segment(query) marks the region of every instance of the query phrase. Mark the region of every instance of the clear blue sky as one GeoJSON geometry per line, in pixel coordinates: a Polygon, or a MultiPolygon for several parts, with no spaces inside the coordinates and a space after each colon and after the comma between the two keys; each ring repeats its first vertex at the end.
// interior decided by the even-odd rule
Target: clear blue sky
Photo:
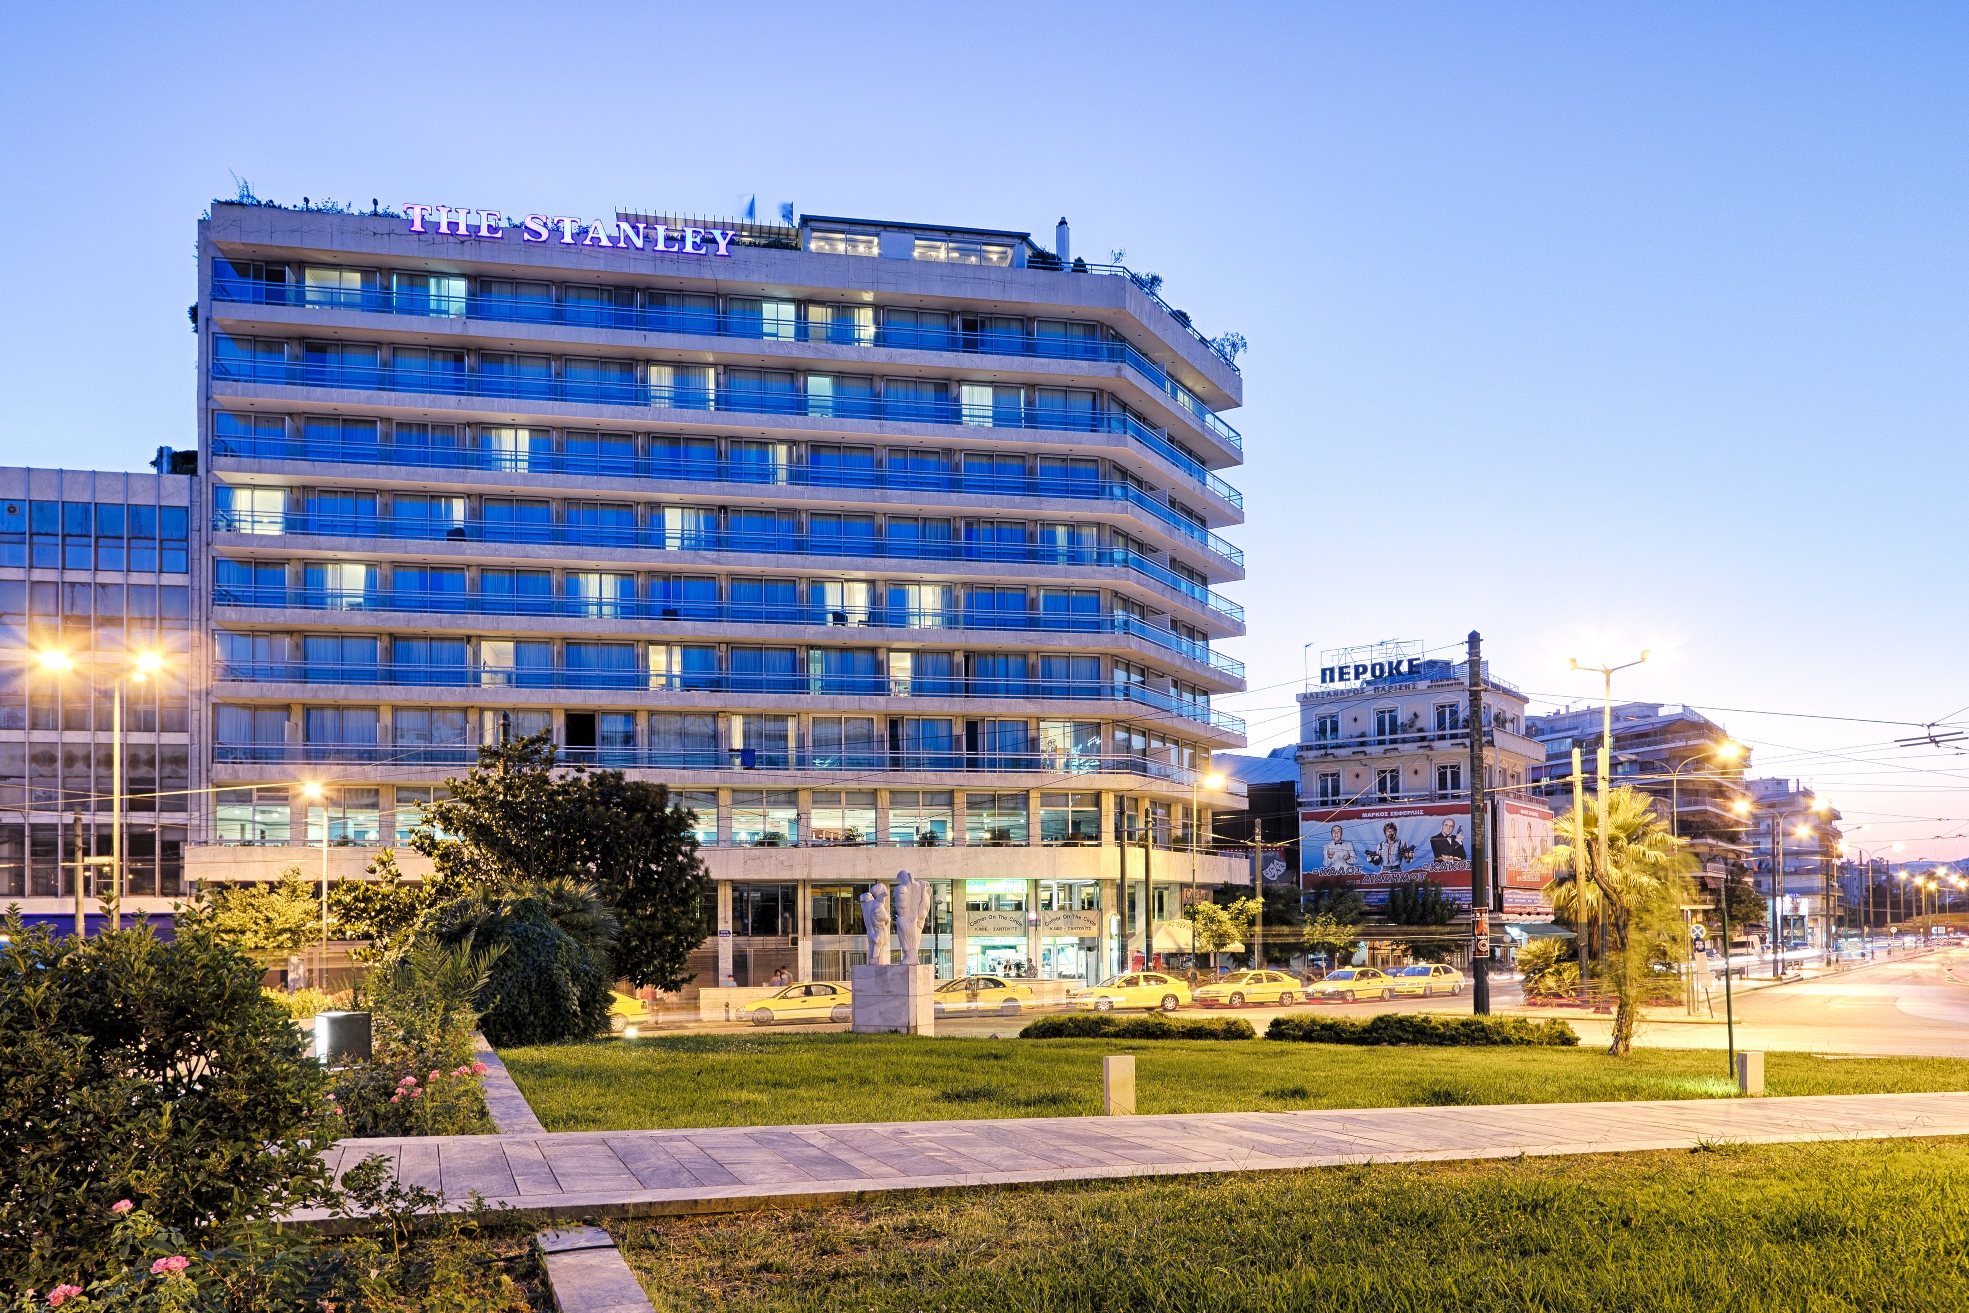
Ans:
{"type": "MultiPolygon", "coordinates": [[[[1964,462],[1965,155],[1969,12],[1943,5],[1050,5],[1025,7],[508,5],[34,7],[17,12],[0,55],[7,315],[0,326],[8,462],[139,468],[156,445],[193,443],[194,221],[240,175],[262,195],[605,213],[616,204],[727,214],[741,204],[1034,229],[1069,215],[1082,254],[1122,249],[1207,331],[1247,335],[1245,432],[1250,580],[1228,590],[1250,606],[1252,692],[1240,698],[1259,750],[1290,739],[1301,650],[1411,636],[1442,646],[1482,628],[1499,672],[1541,695],[1585,697],[1598,689],[1563,661],[1658,653],[1619,693],[1710,706],[1924,723],[1966,705],[1958,506],[1964,462]]],[[[1890,750],[1897,726],[1713,712],[1757,748],[1758,770],[1814,779],[1872,838],[1954,858],[1968,813],[1969,758],[1890,750]]]]}

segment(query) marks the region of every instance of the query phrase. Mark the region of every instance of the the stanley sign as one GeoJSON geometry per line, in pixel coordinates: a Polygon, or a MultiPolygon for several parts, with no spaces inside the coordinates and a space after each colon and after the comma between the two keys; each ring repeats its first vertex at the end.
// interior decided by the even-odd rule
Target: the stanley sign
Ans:
{"type": "Polygon", "coordinates": [[[479,240],[505,240],[509,230],[517,230],[521,242],[643,250],[696,256],[729,257],[736,230],[692,226],[672,227],[662,223],[628,222],[530,214],[510,220],[500,211],[417,204],[403,206],[409,232],[479,240]]]}

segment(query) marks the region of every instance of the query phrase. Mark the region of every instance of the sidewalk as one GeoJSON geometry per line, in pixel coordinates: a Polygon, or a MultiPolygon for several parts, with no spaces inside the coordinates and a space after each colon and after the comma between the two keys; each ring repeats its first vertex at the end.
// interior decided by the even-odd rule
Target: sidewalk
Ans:
{"type": "MultiPolygon", "coordinates": [[[[1128,1177],[1313,1168],[1369,1162],[1405,1162],[1692,1148],[1703,1142],[1765,1143],[1969,1134],[1969,1093],[1666,1101],[890,1123],[346,1140],[327,1152],[337,1176],[373,1153],[389,1157],[400,1179],[440,1191],[458,1207],[476,1190],[490,1202],[544,1213],[555,1219],[688,1214],[817,1205],[889,1192],[1128,1177]]],[[[305,1211],[291,1221],[334,1226],[325,1214],[305,1211]]]]}

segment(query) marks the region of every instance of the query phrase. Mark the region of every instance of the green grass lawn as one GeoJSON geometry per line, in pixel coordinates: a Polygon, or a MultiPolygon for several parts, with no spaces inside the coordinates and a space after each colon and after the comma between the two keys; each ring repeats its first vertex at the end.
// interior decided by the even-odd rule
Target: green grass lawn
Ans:
{"type": "Polygon", "coordinates": [[[1600,1313],[1639,1311],[1953,1310],[1969,1307],[1969,1142],[1888,1141],[1434,1165],[1374,1166],[1289,1173],[1116,1182],[915,1196],[812,1211],[609,1224],[658,1310],[927,1310],[1042,1313],[1052,1310],[1347,1310],[1369,1313],[1481,1310],[1600,1313]]]}
{"type": "MultiPolygon", "coordinates": [[[[1137,1059],[1138,1110],[1145,1113],[1722,1097],[1735,1093],[1721,1053],[1648,1049],[1618,1060],[1591,1049],[1505,1048],[1371,1048],[1274,1042],[936,1039],[831,1033],[808,1035],[696,1035],[509,1049],[500,1055],[549,1131],[1097,1114],[1099,1110],[1101,1056],[1126,1051],[1137,1059]]],[[[1774,1095],[1969,1090],[1969,1061],[1937,1058],[1828,1058],[1774,1052],[1767,1056],[1767,1092],[1774,1095]]]]}

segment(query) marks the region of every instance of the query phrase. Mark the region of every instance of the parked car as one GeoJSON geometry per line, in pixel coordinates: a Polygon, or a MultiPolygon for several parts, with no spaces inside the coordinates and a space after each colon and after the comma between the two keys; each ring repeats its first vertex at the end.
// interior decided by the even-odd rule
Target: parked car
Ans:
{"type": "Polygon", "coordinates": [[[1215,983],[1203,986],[1194,992],[1193,1002],[1205,1007],[1223,1006],[1241,1007],[1249,1003],[1275,1003],[1289,1006],[1300,998],[1300,988],[1295,978],[1280,972],[1267,970],[1245,970],[1231,973],[1215,983]]]}
{"type": "Polygon", "coordinates": [[[935,1014],[990,1012],[1015,1015],[1031,1004],[1034,996],[1030,986],[995,976],[967,976],[949,981],[937,987],[933,993],[933,1009],[935,1014]]]}
{"type": "Polygon", "coordinates": [[[739,1010],[739,1016],[758,1025],[768,1025],[783,1021],[818,1021],[847,1022],[852,1020],[851,987],[841,983],[812,982],[791,985],[739,1010]]]}
{"type": "Polygon", "coordinates": [[[1186,981],[1161,972],[1132,972],[1112,977],[1098,985],[1068,993],[1068,1003],[1104,1012],[1120,1008],[1159,1009],[1167,1013],[1190,1002],[1190,992],[1186,981]]]}
{"type": "Polygon", "coordinates": [[[1357,1001],[1363,998],[1390,999],[1394,997],[1394,983],[1391,977],[1373,967],[1348,967],[1333,972],[1326,976],[1312,992],[1312,999],[1328,1001],[1357,1001]]]}
{"type": "Polygon", "coordinates": [[[1396,971],[1392,977],[1394,992],[1398,995],[1419,995],[1426,997],[1438,994],[1460,995],[1466,977],[1457,967],[1440,964],[1415,964],[1396,971]]]}

